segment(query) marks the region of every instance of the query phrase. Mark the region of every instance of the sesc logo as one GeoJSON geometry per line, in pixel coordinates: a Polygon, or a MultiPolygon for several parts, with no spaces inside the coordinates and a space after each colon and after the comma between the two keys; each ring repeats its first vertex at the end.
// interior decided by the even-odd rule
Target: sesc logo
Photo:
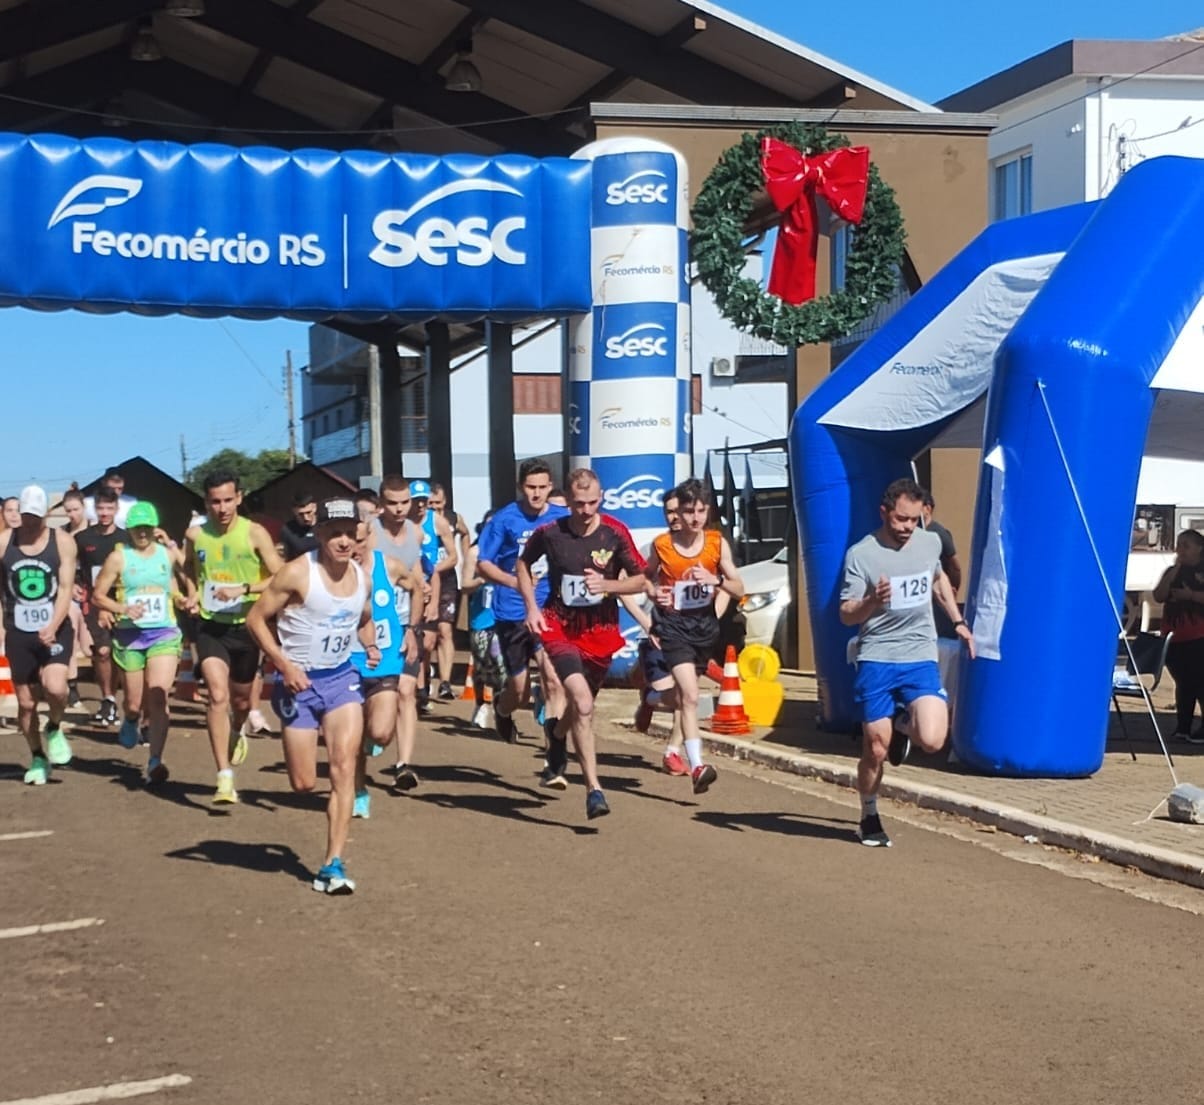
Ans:
{"type": "Polygon", "coordinates": [[[641,357],[667,356],[668,334],[665,327],[657,323],[643,323],[630,328],[622,334],[607,339],[605,357],[612,360],[641,357]]]}
{"type": "Polygon", "coordinates": [[[484,215],[470,215],[456,222],[436,215],[414,226],[411,221],[418,213],[451,196],[472,192],[504,193],[523,198],[523,193],[510,185],[487,180],[461,180],[444,185],[427,194],[406,210],[388,210],[380,212],[373,221],[372,230],[378,242],[369,255],[372,260],[385,267],[398,268],[407,266],[417,260],[432,266],[446,266],[453,253],[457,264],[473,267],[484,266],[495,259],[504,264],[521,265],[526,264],[526,254],[512,244],[511,235],[526,228],[527,222],[524,216],[514,216],[502,219],[492,226],[484,215]]]}
{"type": "Polygon", "coordinates": [[[663,507],[665,489],[659,477],[647,474],[640,474],[630,478],[614,489],[608,489],[604,492],[602,510],[609,511],[643,509],[663,507]]]}
{"type": "Polygon", "coordinates": [[[144,182],[139,179],[106,174],[99,174],[90,176],[74,185],[61,199],[53,211],[47,224],[48,230],[66,218],[97,214],[110,207],[126,204],[140,193],[144,182]]]}
{"type": "Polygon", "coordinates": [[[649,169],[635,172],[622,181],[614,182],[608,185],[606,203],[611,206],[620,206],[630,204],[664,204],[668,202],[668,192],[669,186],[666,174],[657,170],[649,169]]]}

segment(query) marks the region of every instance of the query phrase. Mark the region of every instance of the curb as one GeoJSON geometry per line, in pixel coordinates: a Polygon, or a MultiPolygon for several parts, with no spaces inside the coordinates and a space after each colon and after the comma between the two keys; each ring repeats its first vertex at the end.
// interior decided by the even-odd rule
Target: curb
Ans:
{"type": "MultiPolygon", "coordinates": [[[[1036,837],[1038,842],[1093,856],[1119,866],[1134,868],[1153,876],[1204,889],[1204,862],[1200,858],[1160,847],[1141,845],[1130,840],[928,784],[886,779],[879,791],[883,796],[922,808],[957,815],[1020,837],[1036,837]]],[[[854,789],[856,769],[824,759],[766,748],[756,742],[703,734],[703,744],[709,751],[774,769],[854,789]]]]}

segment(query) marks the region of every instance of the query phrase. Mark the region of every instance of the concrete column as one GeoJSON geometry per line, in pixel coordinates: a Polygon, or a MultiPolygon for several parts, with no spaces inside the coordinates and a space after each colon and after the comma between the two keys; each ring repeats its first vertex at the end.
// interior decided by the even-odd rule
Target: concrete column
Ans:
{"type": "Polygon", "coordinates": [[[379,353],[381,410],[381,451],[383,474],[400,474],[402,470],[402,439],[401,364],[393,331],[388,329],[386,338],[376,342],[379,353]]]}
{"type": "Polygon", "coordinates": [[[441,322],[430,322],[425,325],[427,340],[425,362],[427,381],[427,428],[431,478],[446,488],[448,503],[452,503],[453,489],[452,480],[453,476],[450,386],[450,341],[448,324],[441,322]]]}
{"type": "Polygon", "coordinates": [[[486,339],[488,354],[489,439],[490,445],[490,493],[494,506],[503,505],[514,497],[516,478],[516,462],[514,425],[512,324],[491,321],[486,323],[486,339]]]}

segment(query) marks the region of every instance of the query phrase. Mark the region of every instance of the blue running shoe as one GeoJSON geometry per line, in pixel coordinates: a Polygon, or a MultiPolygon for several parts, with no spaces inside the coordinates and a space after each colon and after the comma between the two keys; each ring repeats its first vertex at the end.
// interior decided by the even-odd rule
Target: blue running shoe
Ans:
{"type": "Polygon", "coordinates": [[[378,757],[384,750],[384,746],[378,744],[374,742],[368,742],[367,749],[368,756],[372,758],[378,757]]]}
{"type": "Polygon", "coordinates": [[[347,877],[342,861],[339,857],[335,857],[328,863],[322,866],[313,881],[313,890],[333,895],[347,895],[353,893],[355,889],[355,882],[347,877]]]}
{"type": "Polygon", "coordinates": [[[532,687],[532,695],[533,711],[535,719],[538,725],[542,727],[545,723],[546,717],[545,704],[541,687],[537,684],[532,687]]]}
{"type": "Polygon", "coordinates": [[[366,791],[357,791],[355,795],[352,818],[365,819],[370,819],[370,794],[366,791]]]}
{"type": "Polygon", "coordinates": [[[586,807],[587,819],[592,820],[609,814],[610,810],[604,794],[600,789],[590,790],[587,796],[586,807]]]}
{"type": "Polygon", "coordinates": [[[139,744],[140,736],[137,719],[125,718],[119,730],[117,739],[121,746],[127,749],[133,749],[139,744]]]}

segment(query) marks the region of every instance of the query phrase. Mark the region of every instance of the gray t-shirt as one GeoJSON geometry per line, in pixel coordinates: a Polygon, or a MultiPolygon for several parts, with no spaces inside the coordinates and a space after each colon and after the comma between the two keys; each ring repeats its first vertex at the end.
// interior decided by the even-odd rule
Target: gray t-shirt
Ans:
{"type": "Polygon", "coordinates": [[[941,540],[936,534],[918,528],[900,550],[884,544],[874,532],[851,547],[846,555],[841,601],[860,600],[874,589],[880,577],[886,576],[892,583],[890,605],[860,625],[857,659],[901,663],[937,660],[938,654],[932,604],[932,583],[940,574],[941,540]]]}

